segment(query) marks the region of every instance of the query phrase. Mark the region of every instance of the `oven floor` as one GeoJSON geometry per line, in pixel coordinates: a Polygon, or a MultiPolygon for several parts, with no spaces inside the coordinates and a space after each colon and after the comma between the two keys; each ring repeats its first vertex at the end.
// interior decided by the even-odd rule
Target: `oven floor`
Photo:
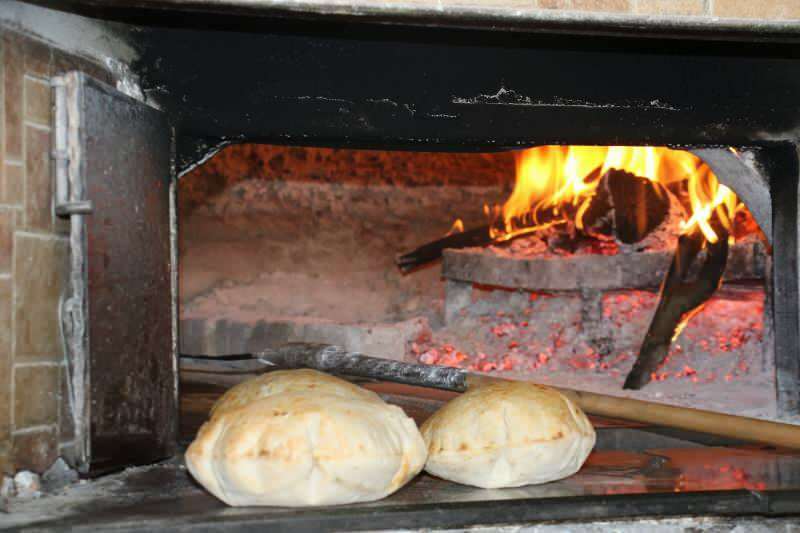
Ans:
{"type": "MultiPolygon", "coordinates": [[[[598,445],[581,471],[568,479],[542,485],[500,490],[479,489],[455,484],[422,474],[397,493],[381,501],[343,506],[299,509],[283,508],[233,508],[225,506],[194,483],[183,465],[182,455],[158,464],[131,468],[119,473],[73,485],[59,493],[32,500],[9,502],[9,514],[0,514],[0,529],[94,531],[111,529],[129,531],[237,531],[260,527],[281,531],[360,530],[440,528],[463,528],[471,525],[537,523],[549,521],[602,520],[660,516],[780,516],[800,514],[800,455],[762,447],[736,445],[662,428],[625,425],[597,419],[598,445]]],[[[219,389],[186,385],[182,397],[182,433],[184,444],[190,441],[219,389]]],[[[416,420],[426,417],[444,396],[430,393],[427,397],[410,397],[411,388],[384,384],[373,384],[388,399],[404,406],[416,420]]]]}

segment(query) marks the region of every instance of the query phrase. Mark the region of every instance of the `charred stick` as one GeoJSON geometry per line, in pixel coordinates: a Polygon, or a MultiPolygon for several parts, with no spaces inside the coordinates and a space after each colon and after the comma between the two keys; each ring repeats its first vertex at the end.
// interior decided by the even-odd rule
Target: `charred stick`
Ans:
{"type": "Polygon", "coordinates": [[[487,246],[493,242],[490,232],[490,226],[486,225],[459,233],[455,233],[424,245],[408,253],[396,257],[396,264],[402,272],[407,273],[423,265],[441,259],[444,249],[455,249],[479,246],[487,246]]]}
{"type": "MultiPolygon", "coordinates": [[[[407,273],[423,265],[437,260],[441,258],[445,249],[456,249],[488,246],[496,241],[491,235],[491,225],[485,225],[466,231],[449,235],[435,241],[430,242],[412,251],[397,257],[396,264],[403,273],[407,273]]],[[[524,235],[526,233],[522,233],[502,242],[508,242],[514,238],[524,235]]],[[[538,225],[531,222],[530,227],[538,225]]]]}
{"type": "Polygon", "coordinates": [[[623,385],[623,389],[640,389],[650,382],[652,374],[666,358],[673,339],[681,326],[695,314],[715,292],[719,286],[726,267],[728,252],[728,232],[721,227],[717,228],[718,240],[714,243],[708,243],[705,259],[694,281],[687,280],[691,266],[707,242],[702,232],[698,229],[680,236],[674,257],[661,288],[659,302],[635,363],[623,385]]]}

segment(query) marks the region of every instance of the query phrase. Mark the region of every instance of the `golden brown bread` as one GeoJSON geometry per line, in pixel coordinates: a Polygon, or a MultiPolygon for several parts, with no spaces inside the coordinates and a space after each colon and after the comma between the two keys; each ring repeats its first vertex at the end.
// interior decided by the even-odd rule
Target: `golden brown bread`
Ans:
{"type": "Polygon", "coordinates": [[[193,476],[213,494],[230,505],[273,505],[294,506],[342,504],[380,499],[402,487],[422,469],[426,455],[424,443],[415,424],[400,408],[386,404],[376,395],[340,379],[316,371],[302,370],[275,372],[246,382],[228,391],[213,408],[211,419],[203,425],[186,453],[186,463],[193,476]]]}
{"type": "Polygon", "coordinates": [[[487,488],[513,487],[546,482],[566,477],[577,472],[595,444],[595,432],[584,413],[568,399],[553,389],[528,383],[510,381],[492,384],[469,390],[446,404],[423,424],[421,431],[428,449],[428,458],[425,468],[429,473],[455,482],[487,488]]]}
{"type": "Polygon", "coordinates": [[[375,393],[344,380],[316,370],[306,369],[286,370],[269,372],[241,383],[226,391],[214,405],[211,410],[211,418],[253,402],[258,399],[277,394],[292,392],[322,393],[346,397],[382,402],[381,398],[375,393]]]}

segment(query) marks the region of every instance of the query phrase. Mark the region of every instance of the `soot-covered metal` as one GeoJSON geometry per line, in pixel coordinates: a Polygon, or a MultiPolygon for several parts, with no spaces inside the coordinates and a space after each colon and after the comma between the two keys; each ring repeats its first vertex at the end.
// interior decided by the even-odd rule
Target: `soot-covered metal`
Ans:
{"type": "Polygon", "coordinates": [[[780,44],[717,42],[490,33],[485,31],[430,30],[366,25],[282,24],[260,21],[257,32],[251,25],[232,25],[206,30],[178,27],[146,29],[142,34],[142,56],[139,66],[146,94],[166,107],[179,129],[179,167],[188,167],[206,148],[223,142],[260,141],[284,144],[448,150],[492,150],[544,143],[605,144],[739,145],[794,140],[800,118],[794,98],[800,88],[800,61],[793,46],[780,44]]]}

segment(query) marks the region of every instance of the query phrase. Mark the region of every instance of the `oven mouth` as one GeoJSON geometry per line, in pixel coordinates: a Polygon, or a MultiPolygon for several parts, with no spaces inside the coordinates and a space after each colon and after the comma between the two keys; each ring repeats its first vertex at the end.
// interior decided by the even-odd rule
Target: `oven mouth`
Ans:
{"type": "Polygon", "coordinates": [[[752,151],[741,148],[686,150],[645,146],[544,146],[488,153],[447,153],[338,149],[240,143],[226,148],[181,178],[178,195],[181,218],[181,352],[191,354],[251,353],[288,342],[322,342],[374,356],[417,363],[443,365],[519,379],[760,417],[778,418],[770,286],[772,263],[772,210],[765,178],[760,174],[752,151]],[[631,378],[633,361],[649,359],[637,380],[631,378]]]}

